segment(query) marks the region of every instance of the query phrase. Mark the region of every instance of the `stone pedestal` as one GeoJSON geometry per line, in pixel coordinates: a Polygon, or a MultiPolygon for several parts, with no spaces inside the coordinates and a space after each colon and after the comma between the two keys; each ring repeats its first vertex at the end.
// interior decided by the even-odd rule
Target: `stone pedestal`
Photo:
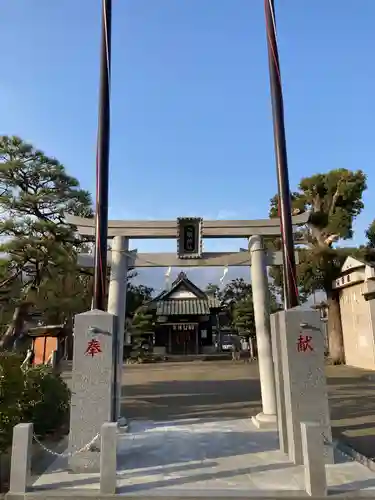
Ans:
{"type": "Polygon", "coordinates": [[[286,411],[285,400],[284,381],[281,354],[280,323],[280,314],[272,314],[271,319],[272,349],[274,365],[275,384],[275,388],[277,408],[277,424],[280,450],[284,453],[288,453],[287,425],[286,420],[286,411]]]}
{"type": "MultiPolygon", "coordinates": [[[[280,443],[281,447],[287,447],[288,454],[291,461],[298,465],[303,465],[303,458],[301,432],[301,422],[314,422],[320,425],[321,431],[325,439],[331,442],[331,430],[324,362],[324,340],[319,311],[303,310],[299,307],[286,311],[281,311],[273,315],[272,324],[274,344],[275,367],[277,367],[276,388],[279,414],[278,418],[279,430],[281,438],[280,443]]],[[[325,463],[333,463],[333,448],[326,446],[325,451],[325,463]]]]}
{"type": "Polygon", "coordinates": [[[101,445],[100,468],[100,494],[113,495],[116,493],[117,479],[117,423],[104,423],[101,430],[101,445]]]}
{"type": "Polygon", "coordinates": [[[74,453],[86,446],[94,437],[98,436],[90,451],[86,451],[78,453],[69,458],[69,469],[73,472],[98,472],[100,467],[100,435],[102,424],[111,420],[111,411],[113,387],[113,353],[112,338],[116,321],[116,316],[96,309],[88,312],[76,315],[74,327],[74,346],[72,376],[72,390],[70,424],[69,445],[69,452],[74,453]]]}
{"type": "Polygon", "coordinates": [[[26,493],[31,481],[31,454],[33,430],[33,424],[29,423],[25,423],[16,425],[13,430],[13,436],[11,456],[11,468],[9,489],[10,493],[19,494],[26,493]]]}
{"type": "Polygon", "coordinates": [[[313,422],[302,422],[301,425],[302,447],[304,464],[305,488],[308,495],[316,497],[322,497],[327,496],[327,482],[325,464],[323,459],[324,455],[324,442],[321,430],[320,425],[313,422]]]}

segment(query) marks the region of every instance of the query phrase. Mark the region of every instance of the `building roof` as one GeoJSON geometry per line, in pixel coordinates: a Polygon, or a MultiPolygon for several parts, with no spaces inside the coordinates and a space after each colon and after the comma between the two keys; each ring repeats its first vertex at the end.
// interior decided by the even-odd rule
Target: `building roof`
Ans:
{"type": "Polygon", "coordinates": [[[219,307],[219,302],[216,298],[216,304],[210,299],[205,300],[201,299],[173,299],[171,300],[161,301],[157,302],[156,314],[164,316],[181,315],[206,315],[210,314],[210,309],[212,308],[219,307]]]}
{"type": "Polygon", "coordinates": [[[156,314],[159,316],[186,315],[206,315],[210,314],[211,310],[220,308],[220,302],[217,298],[207,294],[188,279],[185,273],[181,272],[173,283],[169,290],[165,290],[156,297],[147,306],[156,309],[156,314]],[[181,296],[178,296],[180,292],[181,296]]]}
{"type": "Polygon", "coordinates": [[[66,336],[67,332],[65,326],[63,325],[51,325],[49,326],[39,326],[31,328],[27,331],[27,336],[30,337],[55,337],[66,336]]]}
{"type": "Polygon", "coordinates": [[[208,295],[204,292],[191,281],[188,278],[185,272],[180,272],[176,280],[172,284],[171,288],[163,296],[163,298],[166,299],[179,289],[189,290],[195,296],[202,299],[206,299],[208,295]]]}
{"type": "Polygon", "coordinates": [[[369,258],[365,256],[362,256],[358,258],[357,256],[348,256],[345,260],[342,267],[341,268],[341,272],[349,271],[349,270],[357,268],[366,266],[375,267],[375,263],[374,260],[369,258]]]}
{"type": "Polygon", "coordinates": [[[332,283],[332,288],[339,290],[363,282],[375,281],[375,262],[371,254],[369,255],[364,254],[357,257],[356,255],[347,257],[342,265],[340,274],[332,283]]]}

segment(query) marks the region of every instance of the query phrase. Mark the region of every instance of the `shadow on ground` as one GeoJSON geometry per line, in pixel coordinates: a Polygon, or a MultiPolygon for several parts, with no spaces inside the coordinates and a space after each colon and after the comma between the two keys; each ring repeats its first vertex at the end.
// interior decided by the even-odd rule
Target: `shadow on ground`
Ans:
{"type": "Polygon", "coordinates": [[[360,453],[369,458],[375,458],[375,383],[374,372],[367,371],[345,366],[327,367],[327,377],[333,436],[340,439],[360,453]]]}
{"type": "Polygon", "coordinates": [[[145,483],[129,485],[130,486],[124,486],[119,488],[119,493],[124,494],[137,493],[145,491],[151,491],[158,488],[182,486],[182,488],[189,483],[196,483],[202,481],[216,480],[220,479],[229,480],[233,477],[236,477],[240,475],[250,474],[258,472],[267,472],[271,470],[284,469],[292,466],[290,464],[280,463],[282,464],[270,464],[245,468],[239,468],[234,470],[214,471],[209,471],[193,475],[173,478],[168,478],[161,480],[157,480],[145,483]]]}
{"type": "Polygon", "coordinates": [[[257,414],[261,409],[260,388],[258,380],[250,379],[240,379],[236,380],[223,380],[217,381],[213,380],[193,381],[186,380],[156,381],[145,384],[127,386],[122,389],[124,398],[123,405],[124,414],[130,419],[142,419],[160,421],[179,419],[199,418],[207,420],[209,418],[245,418],[257,414]]]}
{"type": "MultiPolygon", "coordinates": [[[[196,418],[207,420],[207,418],[246,418],[261,412],[261,397],[257,366],[245,364],[235,366],[230,362],[221,361],[197,365],[193,363],[167,364],[152,367],[148,366],[132,368],[125,367],[124,382],[122,393],[124,415],[131,419],[143,419],[159,421],[196,418]]],[[[345,366],[327,366],[327,377],[333,436],[342,440],[360,453],[370,458],[375,457],[375,373],[345,366]]]]}
{"type": "Polygon", "coordinates": [[[181,433],[177,434],[179,438],[171,438],[161,433],[149,434],[136,445],[129,435],[128,444],[123,438],[120,446],[121,452],[118,458],[118,470],[123,471],[120,475],[129,475],[133,469],[147,470],[151,468],[162,467],[165,474],[165,467],[180,465],[188,466],[192,461],[199,465],[204,461],[209,460],[213,466],[218,464],[215,460],[233,456],[234,449],[237,456],[272,451],[277,447],[277,440],[274,435],[270,437],[266,436],[260,441],[256,439],[254,432],[237,432],[232,430],[228,433],[230,441],[230,447],[226,446],[228,438],[225,431],[210,431],[192,432],[188,430],[188,439],[181,437],[181,433]],[[175,454],[174,449],[179,446],[181,438],[186,446],[183,454],[175,454]],[[163,453],[159,452],[162,445],[163,453]],[[164,443],[160,444],[162,439],[164,443]]]}

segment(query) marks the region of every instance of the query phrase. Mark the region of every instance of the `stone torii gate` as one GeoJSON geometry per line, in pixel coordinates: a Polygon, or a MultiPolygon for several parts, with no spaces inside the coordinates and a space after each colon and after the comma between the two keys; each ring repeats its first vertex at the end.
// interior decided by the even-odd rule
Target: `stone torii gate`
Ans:
{"type": "MultiPolygon", "coordinates": [[[[282,265],[282,253],[266,250],[263,243],[263,238],[281,236],[280,223],[279,219],[246,220],[214,220],[204,221],[200,218],[188,217],[170,221],[123,221],[113,220],[108,222],[108,238],[113,240],[111,250],[108,254],[108,263],[111,268],[108,298],[108,312],[116,318],[113,328],[117,331],[117,352],[107,353],[111,360],[118,359],[115,380],[116,390],[116,413],[120,420],[120,406],[122,359],[125,323],[127,276],[128,269],[139,267],[160,267],[251,266],[251,273],[262,404],[262,412],[252,418],[257,427],[276,426],[276,406],[275,383],[272,353],[267,266],[282,265]],[[139,253],[135,250],[129,251],[129,239],[177,239],[177,253],[139,253]],[[202,252],[202,242],[203,238],[246,238],[249,242],[248,250],[236,252],[202,252]],[[190,249],[185,248],[186,238],[192,235],[194,243],[190,249]]],[[[110,419],[110,408],[104,408],[85,432],[82,425],[85,413],[91,421],[98,408],[88,403],[82,380],[89,376],[94,379],[93,367],[90,365],[90,374],[84,373],[83,363],[74,362],[82,357],[83,342],[87,342],[86,333],[79,339],[75,332],[72,380],[72,406],[70,437],[71,449],[75,449],[81,443],[87,442],[96,428],[98,433],[103,422],[110,419]]],[[[96,220],[66,215],[66,221],[75,227],[80,235],[94,237],[96,220]]],[[[90,254],[79,254],[78,263],[84,267],[94,267],[94,256],[90,254]]],[[[308,223],[309,214],[305,213],[292,217],[293,225],[298,226],[308,223]]],[[[77,316],[86,316],[82,324],[93,322],[94,311],[77,316]]],[[[103,370],[97,364],[98,378],[103,380],[103,370]]],[[[107,388],[103,382],[103,397],[108,395],[108,380],[107,388]]],[[[77,327],[77,331],[83,328],[92,330],[91,326],[77,327]]],[[[100,393],[97,381],[94,389],[100,393]]],[[[108,340],[102,339],[109,347],[108,340]]],[[[96,311],[97,315],[106,314],[96,311]]],[[[108,358],[106,367],[110,367],[108,358]]]]}

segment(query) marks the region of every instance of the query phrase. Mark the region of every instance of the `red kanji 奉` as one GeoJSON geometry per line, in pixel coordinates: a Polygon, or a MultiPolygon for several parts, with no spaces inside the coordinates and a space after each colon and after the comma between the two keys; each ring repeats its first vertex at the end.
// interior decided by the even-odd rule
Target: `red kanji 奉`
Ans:
{"type": "Polygon", "coordinates": [[[100,343],[97,339],[93,339],[88,342],[87,350],[86,348],[85,355],[86,355],[94,357],[95,355],[100,353],[102,352],[101,348],[100,343]]]}

